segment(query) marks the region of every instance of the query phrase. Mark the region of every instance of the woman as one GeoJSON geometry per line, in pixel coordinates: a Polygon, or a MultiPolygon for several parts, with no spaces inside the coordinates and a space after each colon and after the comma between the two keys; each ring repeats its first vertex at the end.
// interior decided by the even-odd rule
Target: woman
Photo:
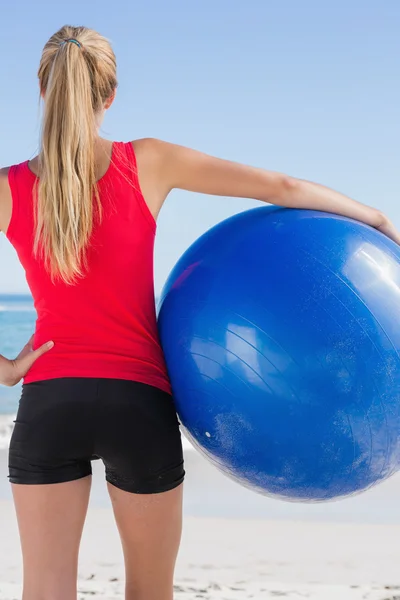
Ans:
{"type": "Polygon", "coordinates": [[[0,171],[0,227],[17,250],[33,296],[38,316],[35,334],[15,361],[0,357],[0,383],[13,386],[24,378],[23,390],[9,452],[9,470],[23,551],[24,600],[76,600],[78,550],[88,505],[91,477],[91,460],[102,459],[125,558],[127,600],[172,600],[173,574],[181,533],[184,469],[179,429],[156,327],[153,280],[153,247],[158,213],[172,188],[217,195],[247,197],[288,207],[323,210],[357,219],[377,228],[399,243],[400,235],[383,214],[324,187],[279,174],[214,158],[193,150],[154,139],[110,143],[97,134],[105,113],[114,101],[117,85],[115,56],[107,40],[93,30],[66,26],[51,37],[44,48],[38,75],[45,107],[40,152],[36,158],[0,171]]]}

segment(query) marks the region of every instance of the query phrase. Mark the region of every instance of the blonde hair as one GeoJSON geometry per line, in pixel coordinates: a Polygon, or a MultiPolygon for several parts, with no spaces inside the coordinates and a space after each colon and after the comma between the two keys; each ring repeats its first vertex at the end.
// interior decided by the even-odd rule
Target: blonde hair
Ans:
{"type": "Polygon", "coordinates": [[[43,257],[53,282],[59,276],[66,284],[72,284],[77,278],[82,277],[87,266],[87,250],[92,231],[96,206],[100,220],[102,214],[101,205],[96,182],[94,145],[97,135],[96,115],[103,109],[106,102],[112,95],[117,86],[115,55],[108,40],[95,31],[84,27],[64,26],[48,40],[44,48],[38,73],[41,92],[45,98],[39,158],[39,177],[36,192],[34,255],[43,257]]]}

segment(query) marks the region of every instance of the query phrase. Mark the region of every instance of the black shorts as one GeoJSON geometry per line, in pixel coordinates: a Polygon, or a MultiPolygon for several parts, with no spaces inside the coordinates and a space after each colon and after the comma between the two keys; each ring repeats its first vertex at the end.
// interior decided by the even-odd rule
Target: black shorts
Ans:
{"type": "Polygon", "coordinates": [[[117,487],[131,493],[148,494],[164,492],[173,489],[182,483],[185,475],[179,423],[172,398],[168,393],[152,386],[128,380],[99,378],[59,378],[24,384],[9,449],[9,480],[15,484],[49,484],[71,481],[90,475],[92,471],[91,460],[102,459],[105,466],[107,481],[117,487]]]}

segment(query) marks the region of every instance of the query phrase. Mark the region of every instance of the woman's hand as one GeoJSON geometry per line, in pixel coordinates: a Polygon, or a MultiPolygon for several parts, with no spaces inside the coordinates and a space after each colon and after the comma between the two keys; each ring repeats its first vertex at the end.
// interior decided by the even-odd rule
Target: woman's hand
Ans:
{"type": "Polygon", "coordinates": [[[54,342],[50,341],[34,351],[32,347],[34,335],[32,336],[15,360],[9,360],[0,355],[0,384],[2,384],[10,387],[16,385],[26,374],[37,359],[52,348],[54,346],[54,342]]]}
{"type": "Polygon", "coordinates": [[[384,215],[383,215],[382,219],[382,223],[376,227],[380,231],[391,239],[395,242],[400,245],[400,234],[392,222],[384,215]]]}

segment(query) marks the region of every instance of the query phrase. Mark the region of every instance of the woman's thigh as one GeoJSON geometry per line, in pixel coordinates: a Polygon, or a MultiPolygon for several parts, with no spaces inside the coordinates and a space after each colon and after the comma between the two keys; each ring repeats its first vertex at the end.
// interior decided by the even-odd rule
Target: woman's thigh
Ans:
{"type": "Polygon", "coordinates": [[[24,385],[9,449],[9,473],[19,527],[23,557],[24,577],[24,600],[46,599],[69,600],[76,598],[76,585],[79,545],[88,505],[91,482],[91,461],[93,449],[93,432],[97,393],[97,380],[74,378],[61,378],[24,385]]]}
{"type": "Polygon", "coordinates": [[[72,600],[76,598],[78,558],[81,535],[87,511],[91,484],[91,475],[80,479],[58,484],[30,485],[13,484],[12,489],[19,529],[23,559],[24,589],[23,600],[72,600]]]}
{"type": "Polygon", "coordinates": [[[98,416],[96,453],[104,460],[109,491],[124,552],[126,568],[126,600],[172,600],[174,568],[181,538],[183,481],[185,473],[181,437],[174,402],[170,395],[152,386],[130,381],[112,380],[102,383],[99,394],[100,406],[98,416]]]}
{"type": "Polygon", "coordinates": [[[133,494],[119,489],[108,482],[108,487],[118,528],[120,535],[125,559],[126,577],[126,600],[173,600],[173,581],[176,560],[180,544],[182,529],[182,507],[183,485],[178,486],[172,490],[158,494],[133,494]]]}

